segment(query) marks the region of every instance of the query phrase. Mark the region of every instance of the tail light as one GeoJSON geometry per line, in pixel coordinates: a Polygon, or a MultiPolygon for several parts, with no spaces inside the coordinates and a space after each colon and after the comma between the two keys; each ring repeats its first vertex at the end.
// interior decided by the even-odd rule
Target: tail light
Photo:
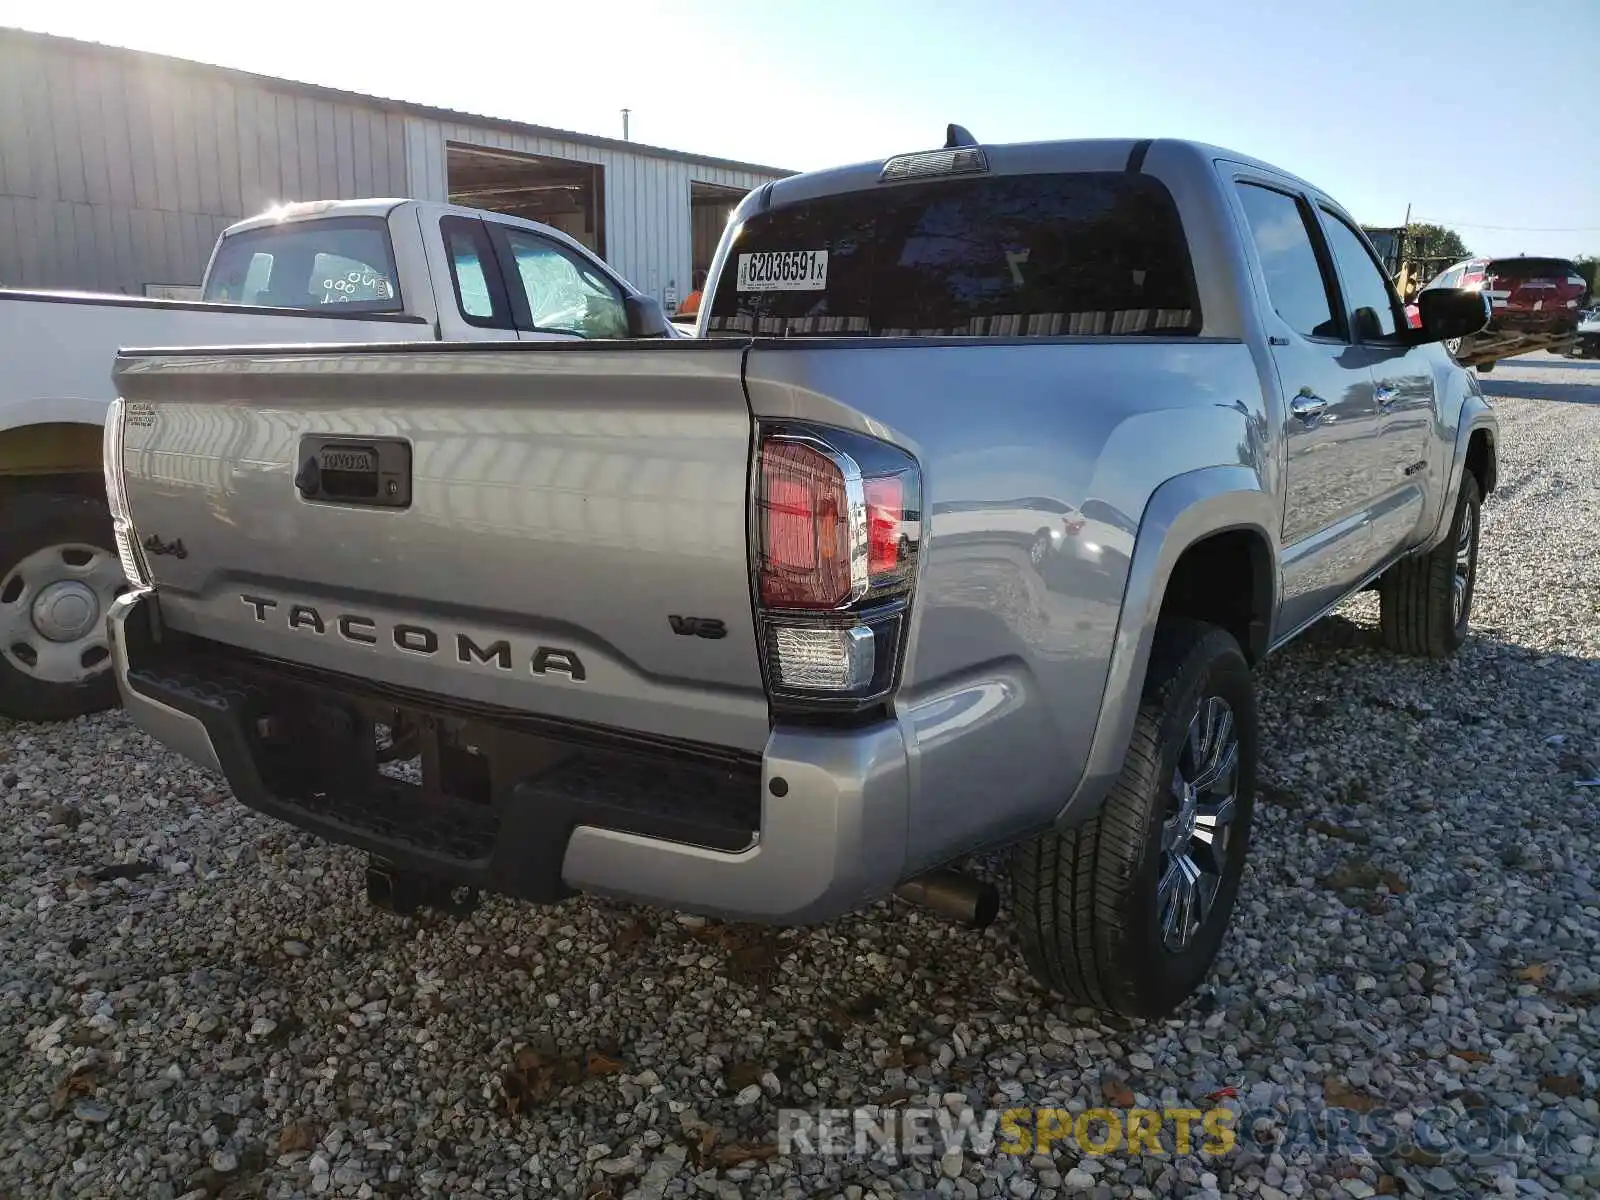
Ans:
{"type": "Polygon", "coordinates": [[[127,499],[123,462],[123,437],[125,422],[125,401],[119,397],[109,407],[103,433],[103,465],[108,505],[112,519],[114,540],[124,575],[135,588],[149,587],[148,575],[137,545],[127,499]]]}
{"type": "Polygon", "coordinates": [[[887,696],[897,684],[920,535],[920,474],[913,458],[888,444],[841,430],[783,424],[759,430],[752,519],[755,600],[766,680],[775,706],[847,710],[870,706],[887,696]]]}

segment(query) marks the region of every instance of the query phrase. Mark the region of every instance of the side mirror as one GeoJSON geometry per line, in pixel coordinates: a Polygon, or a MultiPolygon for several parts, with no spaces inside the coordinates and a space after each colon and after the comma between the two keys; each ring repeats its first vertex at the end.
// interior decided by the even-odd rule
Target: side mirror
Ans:
{"type": "Polygon", "coordinates": [[[630,295],[623,298],[629,338],[660,338],[669,336],[668,320],[660,303],[651,296],[630,295]]]}
{"type": "Polygon", "coordinates": [[[1421,329],[1413,331],[1415,344],[1444,341],[1474,335],[1488,326],[1492,314],[1490,300],[1483,292],[1464,289],[1436,288],[1419,292],[1416,302],[1421,320],[1421,329]]]}

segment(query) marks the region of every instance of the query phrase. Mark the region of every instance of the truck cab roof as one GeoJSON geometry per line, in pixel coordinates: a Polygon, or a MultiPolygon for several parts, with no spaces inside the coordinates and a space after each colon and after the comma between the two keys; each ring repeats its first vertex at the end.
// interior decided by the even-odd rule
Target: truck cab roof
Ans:
{"type": "MultiPolygon", "coordinates": [[[[486,215],[484,210],[454,204],[397,197],[375,197],[332,200],[305,201],[282,204],[230,225],[223,233],[224,238],[239,233],[293,222],[334,218],[387,218],[402,207],[418,210],[426,217],[457,216],[479,220],[486,215]]],[[[565,243],[578,244],[561,230],[539,222],[506,214],[494,213],[492,218],[498,223],[537,231],[544,236],[554,236],[565,243]]]]}
{"type": "MultiPolygon", "coordinates": [[[[1205,143],[1179,139],[1096,138],[989,144],[944,149],[970,149],[983,152],[989,175],[1128,170],[1138,170],[1153,151],[1167,163],[1181,166],[1185,160],[1199,168],[1224,159],[1271,173],[1317,193],[1323,189],[1249,155],[1205,143]]],[[[770,183],[747,198],[746,203],[765,207],[878,186],[889,163],[898,159],[941,153],[939,148],[900,152],[886,158],[795,175],[770,183]]],[[[913,173],[907,179],[928,177],[913,173]]]]}

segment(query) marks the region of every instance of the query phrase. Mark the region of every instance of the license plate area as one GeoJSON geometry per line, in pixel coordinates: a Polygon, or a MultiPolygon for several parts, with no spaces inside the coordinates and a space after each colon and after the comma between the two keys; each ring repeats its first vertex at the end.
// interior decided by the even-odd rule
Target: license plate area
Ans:
{"type": "Polygon", "coordinates": [[[300,440],[295,488],[307,502],[403,509],[410,507],[412,492],[412,454],[410,444],[402,439],[368,439],[307,435],[300,440]]]}

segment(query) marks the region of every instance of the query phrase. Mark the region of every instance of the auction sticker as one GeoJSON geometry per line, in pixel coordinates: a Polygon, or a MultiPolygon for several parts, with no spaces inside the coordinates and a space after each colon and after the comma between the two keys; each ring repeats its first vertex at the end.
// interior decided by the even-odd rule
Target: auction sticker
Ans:
{"type": "Polygon", "coordinates": [[[743,253],[738,258],[736,290],[741,292],[818,291],[825,289],[829,254],[827,250],[796,250],[743,253]]]}

